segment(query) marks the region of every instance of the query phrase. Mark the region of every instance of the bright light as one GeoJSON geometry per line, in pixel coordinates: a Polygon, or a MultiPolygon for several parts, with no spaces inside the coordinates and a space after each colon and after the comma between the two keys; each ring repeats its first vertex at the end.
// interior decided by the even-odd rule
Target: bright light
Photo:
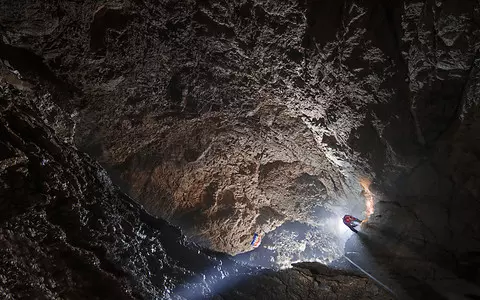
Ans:
{"type": "Polygon", "coordinates": [[[347,230],[347,228],[345,224],[343,223],[343,219],[340,217],[336,218],[337,220],[337,230],[341,233],[347,230]]]}
{"type": "Polygon", "coordinates": [[[343,223],[343,219],[340,215],[340,217],[335,218],[335,225],[338,236],[339,237],[342,239],[346,239],[352,235],[354,233],[343,223]]]}
{"type": "Polygon", "coordinates": [[[366,210],[365,212],[366,216],[364,222],[368,220],[369,216],[374,212],[374,198],[373,194],[370,190],[369,188],[371,184],[370,180],[366,178],[360,178],[360,183],[364,191],[363,193],[365,197],[366,201],[366,210]]]}

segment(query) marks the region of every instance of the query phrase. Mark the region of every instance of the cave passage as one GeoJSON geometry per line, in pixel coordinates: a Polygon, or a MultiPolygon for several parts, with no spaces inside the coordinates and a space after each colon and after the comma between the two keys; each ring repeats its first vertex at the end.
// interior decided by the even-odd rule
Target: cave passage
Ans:
{"type": "Polygon", "coordinates": [[[480,1],[470,0],[366,0],[174,0],[70,1],[0,1],[0,296],[4,299],[250,299],[480,299],[480,1]],[[356,234],[342,223],[342,217],[348,214],[363,220],[356,234]],[[256,249],[250,243],[256,232],[263,241],[256,249]]]}

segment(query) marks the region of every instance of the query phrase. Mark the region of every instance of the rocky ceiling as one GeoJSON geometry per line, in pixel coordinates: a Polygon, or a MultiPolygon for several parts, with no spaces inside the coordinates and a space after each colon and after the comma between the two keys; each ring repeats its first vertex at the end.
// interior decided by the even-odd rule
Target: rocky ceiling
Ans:
{"type": "Polygon", "coordinates": [[[39,98],[54,102],[68,117],[51,122],[57,133],[100,162],[120,187],[152,214],[166,219],[181,227],[187,235],[203,246],[231,254],[248,252],[253,231],[267,235],[264,251],[274,249],[274,265],[283,265],[281,254],[292,252],[292,229],[299,249],[313,251],[315,260],[330,262],[342,255],[344,243],[331,221],[349,211],[360,216],[365,210],[360,179],[369,179],[376,197],[375,213],[370,220],[378,226],[391,225],[404,240],[418,239],[433,247],[421,256],[438,257],[449,266],[459,264],[459,257],[467,257],[467,265],[477,264],[480,251],[479,203],[480,171],[479,84],[480,6],[478,1],[333,1],[296,0],[198,1],[57,1],[46,3],[34,0],[2,1],[0,55],[6,70],[3,79],[23,90],[34,90],[39,98]],[[301,237],[293,228],[303,228],[301,237]]]}

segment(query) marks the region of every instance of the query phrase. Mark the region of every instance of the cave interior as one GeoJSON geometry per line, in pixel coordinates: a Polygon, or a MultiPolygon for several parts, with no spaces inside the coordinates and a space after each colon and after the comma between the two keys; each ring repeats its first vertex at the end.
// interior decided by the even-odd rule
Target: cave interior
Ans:
{"type": "Polygon", "coordinates": [[[0,9],[0,299],[461,299],[480,299],[480,1],[471,0],[358,1],[354,0],[128,0],[74,1],[2,0],[0,9]],[[348,214],[363,220],[354,233],[341,220],[348,214]],[[262,242],[252,247],[254,233],[262,242]]]}

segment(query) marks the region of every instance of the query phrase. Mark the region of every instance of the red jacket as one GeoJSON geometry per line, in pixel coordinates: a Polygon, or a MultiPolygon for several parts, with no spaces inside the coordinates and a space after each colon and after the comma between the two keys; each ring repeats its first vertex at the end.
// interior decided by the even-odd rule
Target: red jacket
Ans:
{"type": "Polygon", "coordinates": [[[355,218],[354,217],[349,215],[345,215],[343,218],[343,220],[344,224],[348,226],[352,225],[352,222],[357,219],[355,218]]]}

